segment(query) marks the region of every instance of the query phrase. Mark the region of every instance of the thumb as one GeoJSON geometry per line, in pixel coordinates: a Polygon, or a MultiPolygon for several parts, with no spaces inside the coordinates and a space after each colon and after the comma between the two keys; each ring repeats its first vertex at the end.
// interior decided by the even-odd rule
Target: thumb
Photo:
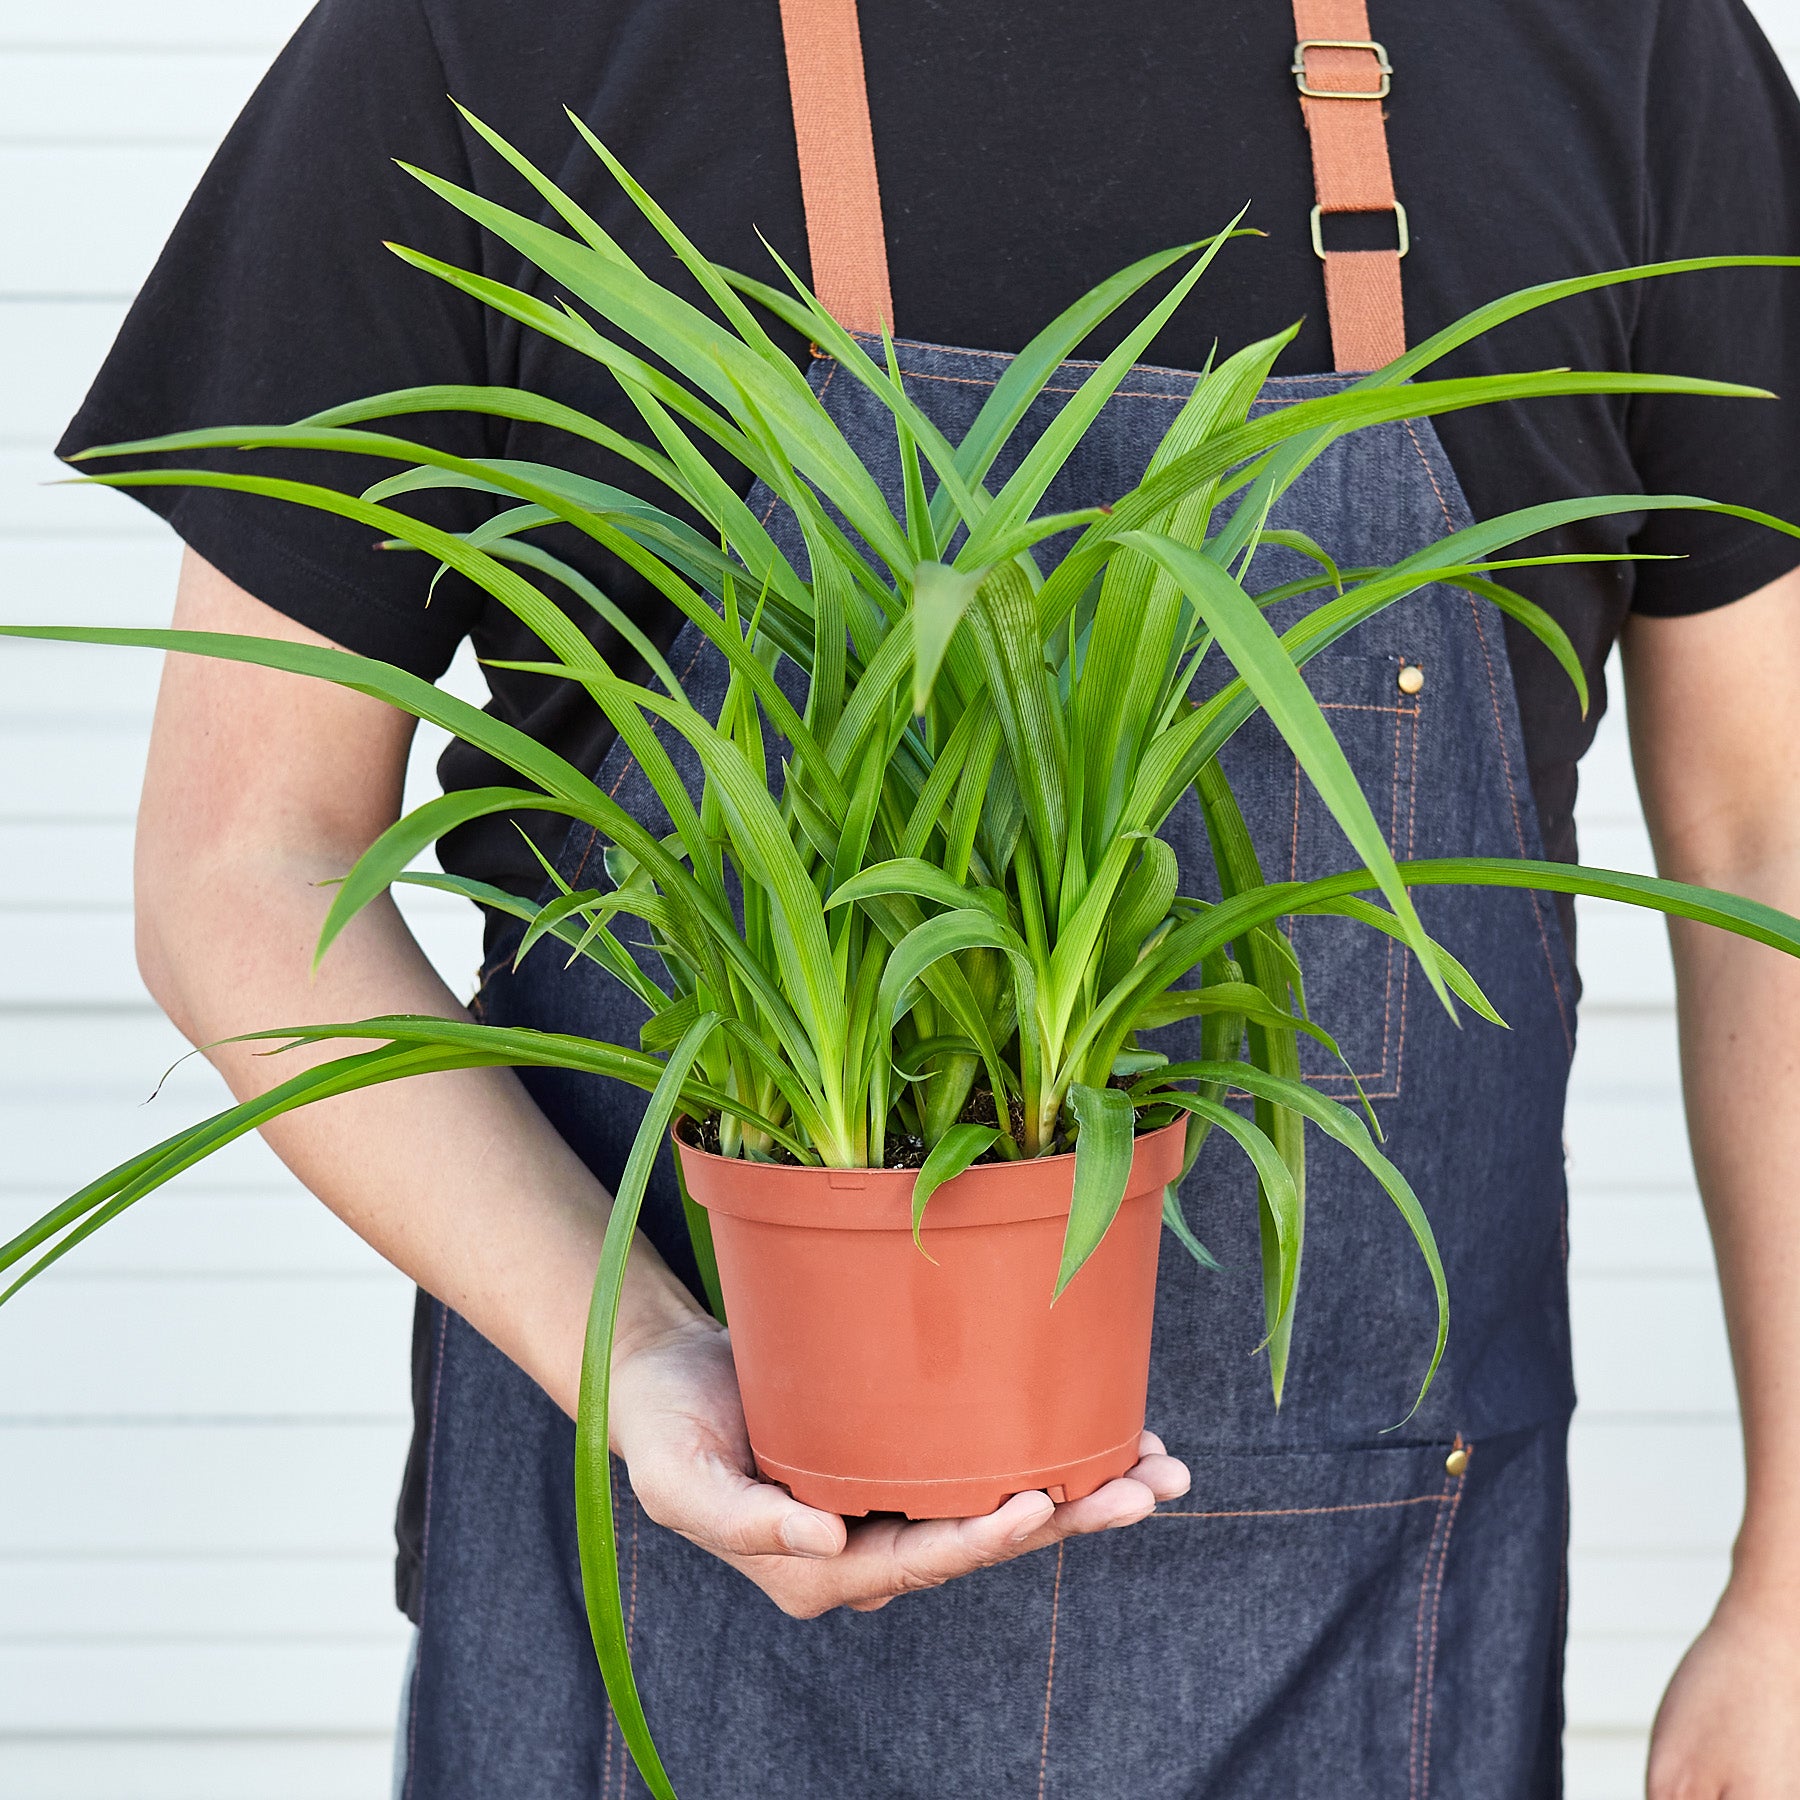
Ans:
{"type": "Polygon", "coordinates": [[[642,1483],[632,1470],[633,1488],[651,1518],[715,1554],[734,1557],[789,1556],[819,1559],[834,1557],[844,1549],[848,1537],[841,1517],[799,1503],[779,1487],[750,1478],[742,1470],[711,1456],[700,1456],[676,1470],[661,1471],[642,1483]]]}

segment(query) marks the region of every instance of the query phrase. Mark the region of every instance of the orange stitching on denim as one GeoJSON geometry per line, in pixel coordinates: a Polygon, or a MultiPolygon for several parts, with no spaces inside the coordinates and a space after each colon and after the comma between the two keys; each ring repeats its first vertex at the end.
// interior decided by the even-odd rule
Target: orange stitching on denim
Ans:
{"type": "MultiPolygon", "coordinates": [[[[1018,353],[950,346],[901,337],[894,339],[896,349],[917,349],[938,354],[1011,362],[1018,360],[1018,353]]],[[[1288,376],[1271,378],[1296,385],[1347,385],[1342,377],[1331,373],[1309,376],[1288,376]]],[[[1138,370],[1192,380],[1198,379],[1197,372],[1166,365],[1141,365],[1133,365],[1138,370]]],[[[1065,358],[1059,367],[1094,370],[1102,366],[1098,359],[1065,358]]],[[[850,334],[870,346],[881,345],[878,334],[860,332],[850,334]]]]}
{"type": "MultiPolygon", "coordinates": [[[[1425,1618],[1426,1600],[1438,1546],[1438,1535],[1445,1516],[1441,1504],[1450,1498],[1453,1478],[1446,1474],[1443,1490],[1438,1497],[1440,1509],[1434,1521],[1422,1570],[1419,1600],[1415,1623],[1415,1675],[1409,1736],[1409,1800],[1419,1800],[1419,1724],[1425,1673],[1425,1618]]],[[[1457,1442],[1460,1447],[1460,1433],[1457,1442]]]]}
{"type": "Polygon", "coordinates": [[[1066,1540],[1059,1540],[1053,1587],[1048,1656],[1041,1739],[1038,1800],[1044,1800],[1047,1785],[1048,1749],[1060,1603],[1060,1591],[1063,1572],[1066,1540]]]}
{"type": "Polygon", "coordinates": [[[1309,1508],[1256,1509],[1233,1511],[1183,1512],[1157,1510],[1148,1517],[1159,1519],[1220,1520],[1258,1518],[1310,1517],[1389,1510],[1420,1505],[1442,1505],[1449,1495],[1444,1492],[1376,1502],[1368,1502],[1309,1508]]]}
{"type": "MultiPolygon", "coordinates": [[[[628,1660],[633,1652],[639,1569],[639,1530],[643,1512],[633,1492],[631,1496],[632,1526],[629,1604],[626,1622],[626,1651],[628,1660]]],[[[632,1765],[629,1759],[626,1746],[621,1738],[620,1749],[620,1800],[628,1793],[632,1765]]]]}
{"type": "MultiPolygon", "coordinates": [[[[1315,1087],[1331,1083],[1363,1085],[1365,1099],[1397,1099],[1401,1090],[1401,1067],[1405,1030],[1405,1004],[1411,959],[1400,955],[1400,946],[1390,939],[1387,950],[1383,1040],[1380,1067],[1372,1072],[1341,1072],[1333,1070],[1306,1077],[1315,1087]],[[1398,956],[1401,970],[1401,1026],[1391,1088],[1373,1090],[1367,1085],[1388,1079],[1389,1045],[1392,1040],[1393,970],[1398,956]]],[[[1409,853],[1416,819],[1417,742],[1421,705],[1417,702],[1411,705],[1335,702],[1320,702],[1321,711],[1356,711],[1394,714],[1396,735],[1390,837],[1397,836],[1400,816],[1399,743],[1403,719],[1414,721],[1413,753],[1407,816],[1409,853]]],[[[1295,758],[1295,796],[1289,879],[1298,880],[1299,818],[1302,786],[1301,769],[1295,758]]],[[[1285,927],[1292,943],[1293,920],[1285,927]]]]}
{"type": "Polygon", "coordinates": [[[1455,1477],[1455,1490],[1448,1512],[1444,1517],[1443,1539],[1439,1554],[1433,1597],[1430,1645],[1427,1662],[1424,1736],[1419,1800],[1429,1800],[1431,1747],[1434,1719],[1434,1695],[1440,1612],[1452,1535],[1461,1501],[1467,1485],[1467,1471],[1473,1456],[1473,1449],[1464,1445],[1460,1433],[1456,1437],[1456,1447],[1463,1450],[1467,1459],[1459,1476],[1455,1477]]]}
{"type": "MultiPolygon", "coordinates": [[[[1478,600],[1473,594],[1466,594],[1484,660],[1497,736],[1519,855],[1523,858],[1526,852],[1517,791],[1507,749],[1492,656],[1478,600]]],[[[1574,1046],[1568,1008],[1545,923],[1544,906],[1539,895],[1533,891],[1528,896],[1549,971],[1567,1051],[1572,1055],[1574,1046]]],[[[1454,531],[1454,521],[1443,491],[1411,420],[1403,420],[1403,425],[1424,467],[1449,531],[1454,531]]]]}
{"type": "MultiPolygon", "coordinates": [[[[902,368],[899,373],[906,379],[937,382],[950,385],[967,385],[993,389],[1000,379],[938,374],[922,370],[902,368]]],[[[1113,391],[1111,399],[1143,399],[1184,405],[1192,393],[1169,393],[1147,390],[1132,390],[1120,388],[1113,391]]],[[[1273,410],[1297,404],[1299,400],[1259,398],[1253,405],[1273,410]]],[[[1038,390],[1040,394],[1074,395],[1080,388],[1047,385],[1038,390]]],[[[1186,371],[1172,371],[1168,373],[1184,379],[1192,379],[1186,371]]]]}
{"type": "MultiPolygon", "coordinates": [[[[1297,755],[1294,759],[1294,798],[1291,835],[1289,881],[1298,881],[1298,855],[1300,835],[1300,824],[1303,782],[1300,762],[1297,755]]],[[[1290,921],[1290,942],[1292,941],[1291,920],[1290,921]]]]}
{"type": "MultiPolygon", "coordinates": [[[[601,1800],[610,1800],[613,1792],[613,1766],[616,1729],[616,1718],[609,1701],[606,1710],[606,1722],[603,1743],[601,1800]]],[[[616,1520],[618,1509],[617,1472],[616,1465],[609,1457],[608,1468],[608,1480],[611,1491],[613,1516],[616,1520]]]]}
{"type": "MultiPolygon", "coordinates": [[[[1417,769],[1422,707],[1415,705],[1413,712],[1411,767],[1409,778],[1410,801],[1408,811],[1407,860],[1413,859],[1415,849],[1417,810],[1417,769]]],[[[1400,1029],[1396,1051],[1397,1087],[1399,1071],[1403,1069],[1405,1039],[1407,1027],[1410,971],[1414,959],[1409,955],[1401,955],[1400,1029]]]]}
{"type": "MultiPolygon", "coordinates": [[[[1387,941],[1386,978],[1384,988],[1384,1008],[1381,1068],[1385,1071],[1388,1067],[1390,1047],[1393,1039],[1393,1008],[1396,941],[1390,937],[1387,941]]],[[[1393,774],[1390,804],[1390,842],[1397,837],[1400,818],[1400,754],[1402,721],[1400,709],[1395,707],[1393,774]]],[[[1400,1071],[1396,1065],[1393,1081],[1393,1091],[1397,1098],[1401,1086],[1400,1071]]]]}
{"type": "Polygon", "coordinates": [[[446,1358],[448,1308],[437,1302],[437,1335],[430,1408],[430,1428],[427,1439],[426,1476],[419,1558],[419,1633],[416,1644],[412,1687],[409,1697],[408,1739],[408,1762],[404,1793],[405,1800],[412,1800],[417,1776],[418,1674],[424,1646],[423,1630],[429,1587],[429,1547],[436,1454],[440,1437],[439,1420],[442,1374],[446,1358]]]}

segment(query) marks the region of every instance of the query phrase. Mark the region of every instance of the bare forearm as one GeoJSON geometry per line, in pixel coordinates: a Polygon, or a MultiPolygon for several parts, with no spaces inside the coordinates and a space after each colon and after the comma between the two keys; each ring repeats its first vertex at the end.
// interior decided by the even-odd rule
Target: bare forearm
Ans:
{"type": "MultiPolygon", "coordinates": [[[[1694,1158],[1714,1240],[1742,1412],[1747,1474],[1747,1506],[1736,1557],[1739,1574],[1800,1598],[1800,1437],[1790,1427],[1800,1392],[1800,1051],[1793,1029],[1800,1012],[1800,964],[1773,951],[1691,925],[1673,933],[1680,997],[1683,1078],[1694,1158]]],[[[1800,910],[1800,858],[1749,869],[1690,871],[1692,876],[1793,911],[1800,910]]]]}
{"type": "MultiPolygon", "coordinates": [[[[588,1301],[610,1203],[604,1190],[553,1130],[510,1070],[491,1069],[418,1077],[298,1110],[274,1122],[264,1134],[301,1181],[378,1252],[467,1318],[572,1412],[588,1301]]],[[[372,906],[334,946],[315,979],[308,979],[312,948],[329,894],[312,883],[340,870],[238,854],[219,870],[188,869],[149,884],[155,897],[141,909],[141,954],[159,998],[191,1041],[207,1045],[241,1031],[401,1012],[466,1017],[390,903],[372,906]]],[[[625,1338],[692,1314],[692,1302],[646,1243],[639,1242],[620,1327],[625,1338]]],[[[264,1055],[265,1046],[223,1045],[208,1053],[240,1098],[264,1091],[311,1061],[367,1045],[344,1045],[264,1055]]]]}

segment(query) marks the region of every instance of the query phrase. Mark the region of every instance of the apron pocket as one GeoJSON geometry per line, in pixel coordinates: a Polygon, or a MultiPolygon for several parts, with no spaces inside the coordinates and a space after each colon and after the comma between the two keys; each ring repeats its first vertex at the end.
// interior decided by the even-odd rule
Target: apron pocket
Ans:
{"type": "Polygon", "coordinates": [[[1195,1454],[1193,1491],[1137,1528],[1064,1546],[1046,1685],[1040,1783],[1043,1800],[1127,1793],[1141,1800],[1281,1800],[1316,1790],[1351,1800],[1386,1800],[1426,1794],[1443,1575],[1466,1476],[1445,1467],[1454,1443],[1307,1454],[1195,1454]]]}
{"type": "MultiPolygon", "coordinates": [[[[1399,942],[1350,919],[1322,915],[1285,921],[1305,979],[1309,1014],[1336,1038],[1349,1068],[1309,1038],[1300,1039],[1301,1072],[1315,1085],[1338,1098],[1354,1100],[1353,1074],[1371,1100],[1401,1096],[1406,1007],[1413,960],[1399,942]]],[[[1400,676],[1419,662],[1400,648],[1388,655],[1332,649],[1305,666],[1306,680],[1353,767],[1389,846],[1401,860],[1413,853],[1421,720],[1426,691],[1404,692],[1400,676]]],[[[1245,725],[1221,758],[1247,819],[1267,880],[1309,880],[1357,867],[1359,860],[1298,762],[1265,716],[1258,714],[1245,725]]]]}

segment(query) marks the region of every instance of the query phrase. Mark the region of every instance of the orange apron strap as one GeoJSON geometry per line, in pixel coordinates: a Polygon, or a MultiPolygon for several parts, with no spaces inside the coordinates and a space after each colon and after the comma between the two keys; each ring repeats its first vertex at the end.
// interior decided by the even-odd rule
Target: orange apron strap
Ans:
{"type": "Polygon", "coordinates": [[[1317,203],[1313,213],[1313,245],[1322,260],[1335,366],[1341,372],[1377,368],[1402,353],[1406,345],[1400,263],[1410,245],[1406,216],[1395,195],[1382,102],[1391,84],[1392,68],[1384,48],[1371,39],[1366,0],[1292,0],[1298,40],[1293,67],[1310,136],[1317,203]],[[1328,251],[1323,243],[1322,220],[1326,214],[1394,212],[1400,248],[1380,251],[1328,251]]]}
{"type": "Polygon", "coordinates": [[[887,253],[856,0],[780,0],[814,291],[829,313],[848,330],[875,334],[893,321],[887,253]]]}

